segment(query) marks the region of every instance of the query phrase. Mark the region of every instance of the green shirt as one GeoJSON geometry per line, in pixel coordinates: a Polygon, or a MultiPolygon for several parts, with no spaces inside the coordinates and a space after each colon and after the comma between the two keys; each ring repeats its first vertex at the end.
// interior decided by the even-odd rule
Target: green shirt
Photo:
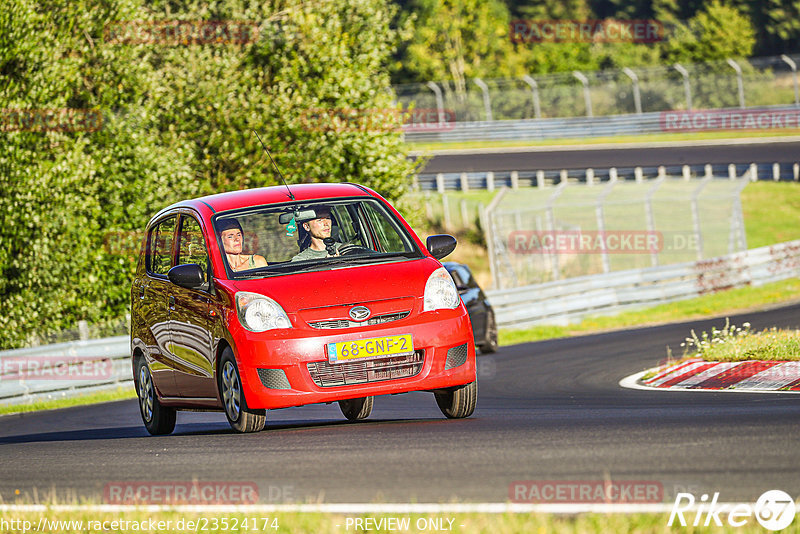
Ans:
{"type": "MultiPolygon", "coordinates": [[[[316,259],[322,259],[330,256],[329,255],[327,249],[319,251],[315,250],[309,247],[292,257],[291,261],[300,261],[316,259]]],[[[340,245],[339,243],[333,243],[334,250],[338,253],[340,245]]]]}

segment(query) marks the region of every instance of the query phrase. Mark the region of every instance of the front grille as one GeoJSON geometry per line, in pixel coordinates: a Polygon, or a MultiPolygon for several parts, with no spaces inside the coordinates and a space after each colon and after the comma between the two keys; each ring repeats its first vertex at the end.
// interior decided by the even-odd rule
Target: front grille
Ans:
{"type": "Polygon", "coordinates": [[[402,319],[409,315],[411,311],[395,313],[374,316],[365,321],[358,322],[346,319],[336,320],[329,320],[313,322],[308,323],[311,327],[319,329],[338,329],[381,324],[402,319]]]}
{"type": "Polygon", "coordinates": [[[310,375],[315,384],[320,387],[330,387],[368,383],[415,376],[421,371],[424,360],[424,350],[417,350],[413,355],[393,357],[364,361],[347,362],[335,364],[331,364],[327,361],[311,362],[307,364],[310,375]]]}
{"type": "Polygon", "coordinates": [[[282,369],[272,369],[258,368],[257,372],[261,381],[263,386],[270,389],[291,389],[291,387],[285,373],[282,369]]]}
{"type": "Polygon", "coordinates": [[[447,352],[447,356],[445,366],[445,370],[457,367],[466,363],[468,351],[467,344],[462,345],[450,348],[447,352]]]}

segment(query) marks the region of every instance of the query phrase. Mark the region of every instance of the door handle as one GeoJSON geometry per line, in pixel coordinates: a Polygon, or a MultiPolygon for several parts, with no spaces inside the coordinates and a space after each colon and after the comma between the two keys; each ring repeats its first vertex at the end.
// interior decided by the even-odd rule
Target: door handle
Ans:
{"type": "Polygon", "coordinates": [[[170,310],[175,310],[175,297],[171,295],[168,298],[168,306],[170,310]]]}

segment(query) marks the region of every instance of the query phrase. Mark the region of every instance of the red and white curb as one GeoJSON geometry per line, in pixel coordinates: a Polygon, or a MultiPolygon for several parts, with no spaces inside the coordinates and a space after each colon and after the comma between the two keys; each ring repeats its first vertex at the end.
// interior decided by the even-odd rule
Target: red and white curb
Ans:
{"type": "Polygon", "coordinates": [[[618,382],[620,386],[633,389],[651,389],[692,391],[720,391],[766,393],[800,393],[800,361],[769,361],[711,362],[696,358],[638,373],[625,378],[618,382]],[[648,374],[654,375],[644,380],[641,378],[648,374]]]}

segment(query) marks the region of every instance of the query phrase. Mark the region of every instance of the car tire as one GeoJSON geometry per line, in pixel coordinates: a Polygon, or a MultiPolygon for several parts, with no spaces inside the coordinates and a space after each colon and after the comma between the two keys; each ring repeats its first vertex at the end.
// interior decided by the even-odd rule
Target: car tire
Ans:
{"type": "Polygon", "coordinates": [[[226,416],[231,427],[238,432],[243,433],[260,432],[266,425],[266,410],[255,410],[248,408],[241,383],[240,374],[232,350],[228,347],[223,351],[218,370],[218,383],[220,396],[226,416]]]}
{"type": "Polygon", "coordinates": [[[487,321],[485,333],[485,340],[479,347],[482,354],[495,353],[498,348],[498,336],[497,327],[493,311],[490,311],[487,315],[487,321]]]}
{"type": "Polygon", "coordinates": [[[367,396],[369,397],[342,400],[338,401],[341,411],[346,418],[351,421],[363,420],[369,417],[372,411],[374,403],[374,396],[367,396]]]}
{"type": "Polygon", "coordinates": [[[163,406],[158,399],[149,368],[144,357],[138,357],[136,367],[136,386],[140,412],[144,424],[148,432],[152,435],[165,435],[173,432],[176,422],[176,409],[169,407],[163,406]]]}
{"type": "Polygon", "coordinates": [[[441,392],[434,393],[437,404],[444,415],[449,418],[456,419],[469,417],[474,412],[477,402],[477,380],[463,386],[451,388],[441,392]]]}

